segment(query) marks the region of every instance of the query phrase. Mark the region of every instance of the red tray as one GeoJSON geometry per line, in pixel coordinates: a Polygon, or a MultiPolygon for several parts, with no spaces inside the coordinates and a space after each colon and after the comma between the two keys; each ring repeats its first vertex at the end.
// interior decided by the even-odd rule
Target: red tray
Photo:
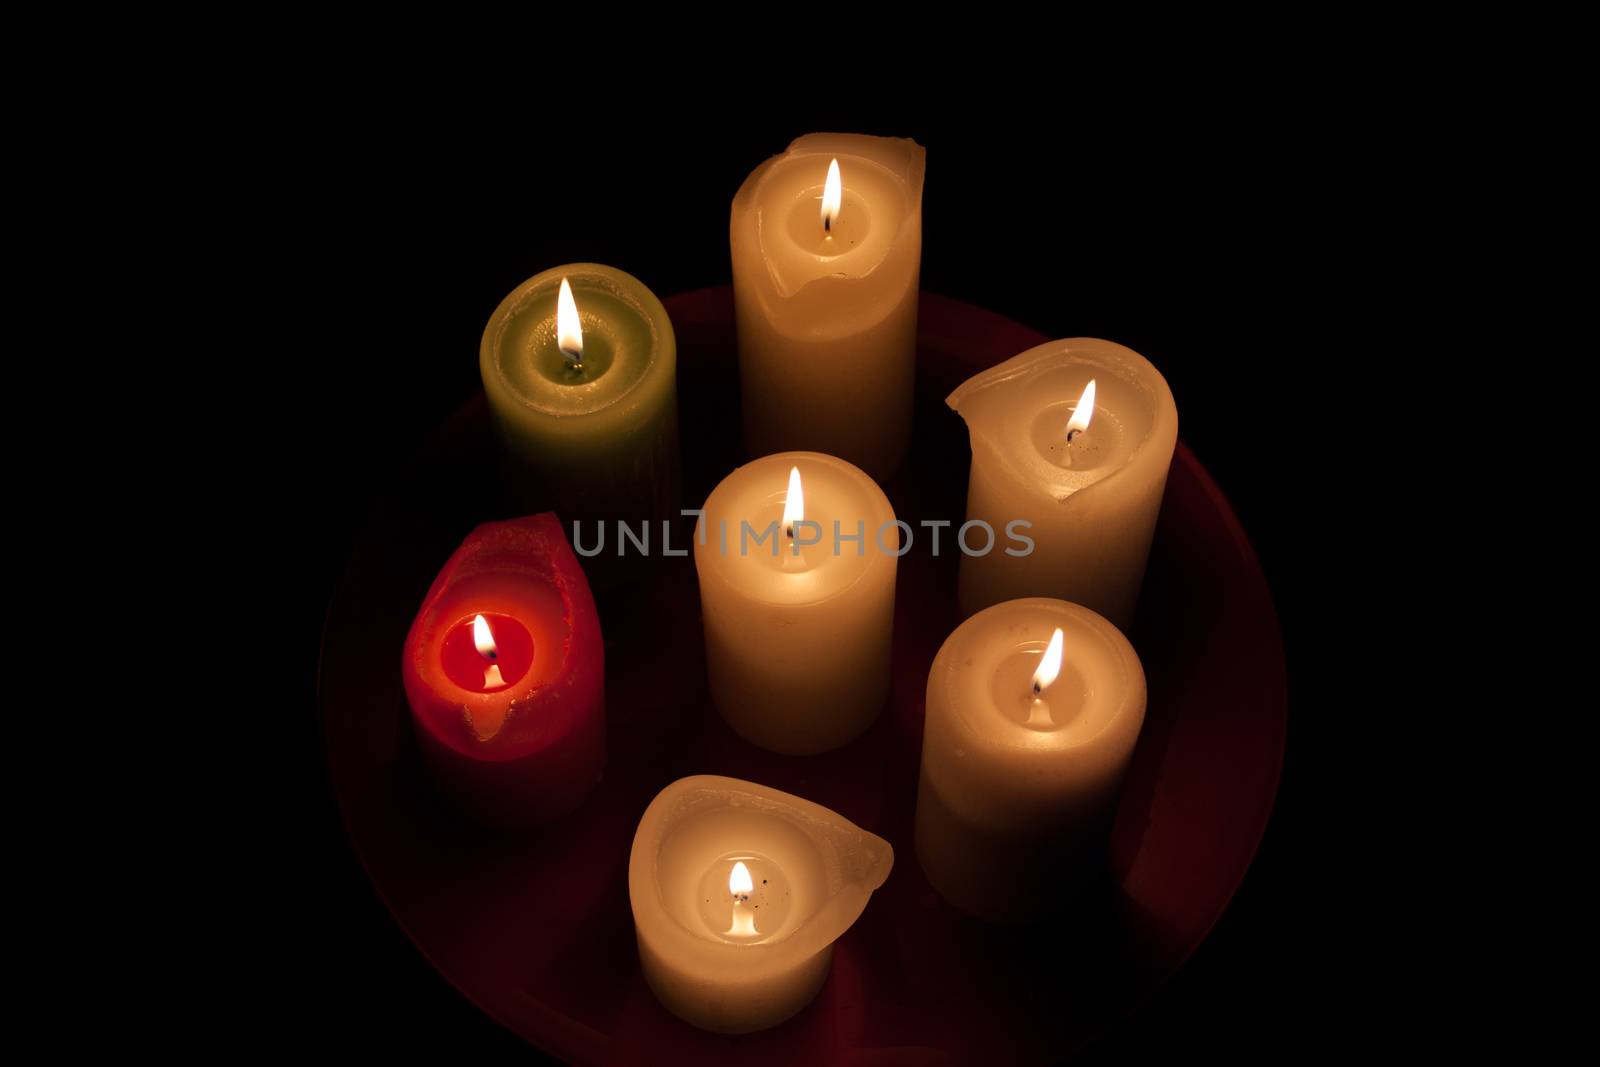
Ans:
{"type": "MultiPolygon", "coordinates": [[[[497,455],[481,395],[456,413],[398,478],[333,597],[324,633],[319,688],[331,776],[354,845],[383,901],[430,962],[483,1011],[539,1047],[575,1063],[684,1062],[770,1067],[791,1063],[1047,1062],[1071,1053],[1141,1000],[1195,949],[1219,918],[1251,861],[1272,809],[1281,767],[1287,715],[1283,646],[1266,582],[1243,530],[1217,486],[1181,441],[1174,458],[1133,640],[1146,666],[1151,702],[1112,836],[1113,885],[1056,920],[1019,931],[993,930],[953,912],[926,883],[910,840],[926,679],[935,651],[957,622],[954,554],[931,557],[919,519],[963,519],[968,457],[966,426],[942,400],[965,377],[1047,339],[986,310],[927,294],[920,304],[917,429],[908,469],[886,488],[897,514],[917,528],[917,544],[900,562],[891,702],[871,731],[843,750],[818,757],[780,757],[749,746],[728,730],[707,702],[697,591],[691,559],[652,559],[648,586],[602,597],[611,759],[600,787],[575,816],[535,836],[490,836],[460,824],[437,807],[420,776],[398,669],[405,630],[438,567],[474,524],[515,513],[500,495],[497,455]],[[702,1033],[665,1012],[645,986],[638,966],[625,876],[635,822],[660,787],[693,772],[744,777],[810,798],[891,840],[896,866],[859,921],[838,943],[830,979],[811,1006],[775,1030],[733,1038],[702,1033]]],[[[730,289],[720,286],[665,301],[678,335],[685,502],[695,506],[741,458],[730,289]]]]}

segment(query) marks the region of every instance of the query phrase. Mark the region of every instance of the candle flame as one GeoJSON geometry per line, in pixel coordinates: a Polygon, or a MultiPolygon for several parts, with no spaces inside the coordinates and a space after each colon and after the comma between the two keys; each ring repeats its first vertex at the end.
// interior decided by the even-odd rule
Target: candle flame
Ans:
{"type": "Polygon", "coordinates": [[[797,466],[791,466],[782,522],[786,536],[795,537],[795,524],[804,519],[804,498],[800,476],[797,466]]]}
{"type": "Polygon", "coordinates": [[[492,660],[497,658],[497,647],[490,628],[484,616],[477,614],[474,620],[474,641],[478,652],[486,659],[492,660]]]}
{"type": "Polygon", "coordinates": [[[1066,434],[1069,442],[1076,432],[1086,431],[1089,427],[1095,410],[1096,381],[1092,378],[1083,391],[1066,428],[1066,434]]]}
{"type": "Polygon", "coordinates": [[[1062,629],[1058,627],[1054,631],[1048,646],[1033,676],[1032,690],[1035,695],[1042,694],[1058,677],[1063,657],[1064,635],[1062,629]]]}
{"type": "Polygon", "coordinates": [[[842,184],[838,160],[834,158],[830,163],[821,204],[821,217],[825,232],[831,232],[832,224],[837,220],[842,203],[842,184]]]}
{"type": "Polygon", "coordinates": [[[729,884],[730,893],[735,896],[747,896],[753,892],[753,880],[745,863],[738,860],[730,873],[729,884]]]}
{"type": "Polygon", "coordinates": [[[569,282],[564,276],[560,285],[557,314],[558,344],[565,357],[573,364],[582,364],[583,341],[580,317],[569,282]]]}

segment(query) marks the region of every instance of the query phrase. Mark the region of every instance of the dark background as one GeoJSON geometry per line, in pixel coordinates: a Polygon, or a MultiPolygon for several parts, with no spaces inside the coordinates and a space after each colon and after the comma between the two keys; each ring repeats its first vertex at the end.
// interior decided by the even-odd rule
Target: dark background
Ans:
{"type": "Polygon", "coordinates": [[[513,126],[488,131],[426,108],[401,124],[331,123],[282,174],[305,245],[285,289],[298,314],[272,357],[294,385],[279,475],[290,489],[281,519],[301,601],[291,794],[304,817],[285,857],[287,950],[301,963],[290,1021],[327,1045],[375,1054],[536,1056],[456,994],[422,959],[383,910],[347,844],[327,785],[313,703],[318,625],[351,540],[392,464],[478,388],[477,343],[488,314],[517,282],[556,263],[590,259],[628,269],[660,295],[728,281],[727,207],[748,171],[803,132],[834,129],[914,137],[927,148],[922,288],[988,307],[1055,337],[1100,335],[1134,347],[1163,370],[1177,399],[1181,434],[1228,494],[1261,555],[1283,623],[1290,663],[1291,735],[1280,801],[1255,865],[1219,927],[1174,980],[1091,1051],[1092,1062],[1119,1063],[1175,1054],[1253,1062],[1277,1058],[1332,1025],[1332,1008],[1302,995],[1310,975],[1321,970],[1330,935],[1311,902],[1306,848],[1320,768],[1311,591],[1328,531],[1319,525],[1306,465],[1324,416],[1312,401],[1325,360],[1325,264],[1339,227],[1314,123],[1176,103],[1156,118],[1102,120],[1066,105],[1043,120],[987,111],[970,118],[825,107],[748,122],[706,111],[687,123],[621,115],[607,138],[583,131],[564,149],[552,100],[513,126]]]}

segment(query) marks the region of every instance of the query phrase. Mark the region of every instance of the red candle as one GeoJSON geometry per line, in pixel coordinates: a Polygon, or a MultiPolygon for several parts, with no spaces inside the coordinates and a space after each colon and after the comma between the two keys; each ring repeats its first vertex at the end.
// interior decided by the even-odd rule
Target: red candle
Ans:
{"type": "Polygon", "coordinates": [[[453,554],[434,581],[409,631],[401,670],[424,762],[447,797],[491,823],[526,825],[550,821],[576,809],[599,777],[605,761],[603,646],[598,617],[586,578],[554,513],[479,525],[453,554]]]}

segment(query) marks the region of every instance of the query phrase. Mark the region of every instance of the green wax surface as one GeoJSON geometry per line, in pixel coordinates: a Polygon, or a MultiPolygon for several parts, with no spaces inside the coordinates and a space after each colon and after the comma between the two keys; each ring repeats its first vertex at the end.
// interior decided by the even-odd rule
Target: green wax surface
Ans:
{"type": "Polygon", "coordinates": [[[622,299],[611,289],[577,281],[573,287],[583,335],[582,362],[575,366],[559,348],[556,321],[558,285],[529,295],[505,321],[496,344],[496,365],[509,388],[530,406],[552,415],[577,415],[592,412],[614,402],[640,381],[651,360],[654,342],[649,322],[635,305],[622,299]]]}

